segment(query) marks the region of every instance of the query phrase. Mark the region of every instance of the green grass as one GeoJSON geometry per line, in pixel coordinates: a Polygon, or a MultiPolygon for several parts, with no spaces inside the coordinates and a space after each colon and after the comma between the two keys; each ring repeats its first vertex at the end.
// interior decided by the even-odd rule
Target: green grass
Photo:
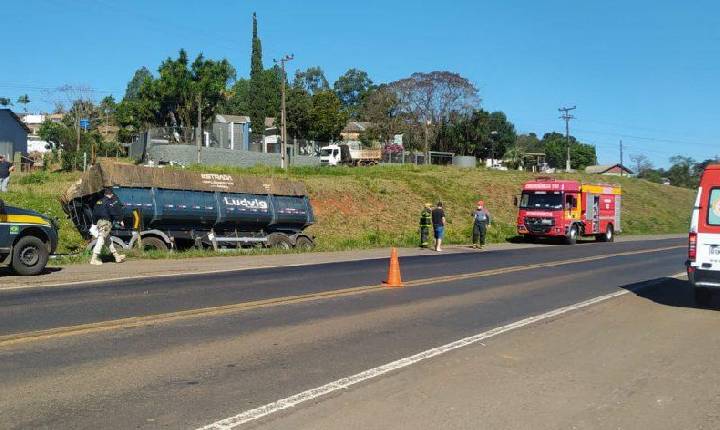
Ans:
{"type": "MultiPolygon", "coordinates": [[[[418,239],[418,221],[423,203],[444,201],[447,216],[446,242],[450,244],[468,243],[471,237],[472,215],[475,200],[484,199],[495,221],[488,231],[489,242],[503,242],[514,236],[516,209],[513,205],[513,196],[517,195],[523,182],[537,176],[531,173],[512,171],[496,171],[435,166],[382,165],[362,168],[338,167],[292,167],[288,171],[264,166],[245,168],[190,166],[191,171],[269,176],[303,181],[307,187],[318,222],[307,231],[316,237],[318,251],[330,251],[392,246],[416,246],[418,239]]],[[[585,182],[608,182],[623,186],[623,234],[648,234],[679,233],[686,232],[695,191],[669,186],[664,186],[633,178],[603,177],[579,174],[560,174],[559,178],[579,179],[585,182]]],[[[58,197],[78,177],[79,173],[35,173],[13,175],[10,190],[4,197],[7,203],[36,210],[59,218],[61,227],[59,253],[79,252],[85,247],[82,239],[61,210],[58,197]]],[[[206,251],[173,252],[171,258],[186,258],[216,255],[206,251]]],[[[167,254],[148,254],[143,258],[168,258],[167,254]]],[[[76,257],[66,257],[55,262],[73,262],[76,257]]]]}

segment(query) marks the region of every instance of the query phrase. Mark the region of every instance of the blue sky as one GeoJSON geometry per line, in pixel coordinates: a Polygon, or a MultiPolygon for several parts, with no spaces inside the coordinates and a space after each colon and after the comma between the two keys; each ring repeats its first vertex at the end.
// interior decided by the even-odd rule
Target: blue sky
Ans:
{"type": "Polygon", "coordinates": [[[349,67],[365,69],[376,83],[396,80],[416,71],[451,70],[470,78],[480,89],[484,109],[504,111],[520,132],[542,133],[565,128],[558,116],[557,107],[578,105],[570,131],[584,141],[597,145],[600,162],[615,162],[619,159],[618,140],[623,139],[626,155],[644,153],[658,166],[666,166],[668,157],[681,153],[701,160],[720,154],[720,115],[716,104],[720,96],[720,3],[707,0],[682,1],[608,0],[601,2],[546,0],[461,0],[430,2],[417,0],[345,2],[336,1],[261,0],[185,2],[168,1],[110,0],[28,0],[0,2],[4,39],[0,47],[0,96],[15,98],[27,92],[33,101],[29,110],[51,109],[45,89],[67,84],[88,85],[98,90],[98,98],[111,92],[119,100],[134,70],[144,65],[155,71],[162,60],[184,47],[193,56],[202,51],[209,58],[228,58],[242,76],[248,75],[252,11],[257,11],[266,67],[273,58],[292,51],[296,57],[290,69],[321,65],[331,83],[349,67]]]}

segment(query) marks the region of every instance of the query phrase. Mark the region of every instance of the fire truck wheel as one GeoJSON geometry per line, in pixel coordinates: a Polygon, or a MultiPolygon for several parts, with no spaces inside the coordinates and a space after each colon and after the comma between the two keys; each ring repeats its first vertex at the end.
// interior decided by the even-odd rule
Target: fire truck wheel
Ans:
{"type": "Polygon", "coordinates": [[[694,297],[696,305],[701,307],[705,307],[709,306],[712,300],[712,292],[710,289],[699,287],[694,287],[694,297]]]}
{"type": "Polygon", "coordinates": [[[578,230],[577,226],[572,226],[569,231],[567,237],[566,235],[565,243],[569,245],[573,245],[577,243],[578,230]]]}
{"type": "Polygon", "coordinates": [[[612,224],[609,224],[605,233],[597,236],[596,235],[596,239],[601,242],[614,242],[614,228],[612,224]]]}

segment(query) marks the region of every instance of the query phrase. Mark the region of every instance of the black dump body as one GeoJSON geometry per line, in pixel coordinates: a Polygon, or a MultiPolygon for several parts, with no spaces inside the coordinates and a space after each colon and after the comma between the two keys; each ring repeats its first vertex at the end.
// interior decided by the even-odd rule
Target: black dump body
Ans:
{"type": "Polygon", "coordinates": [[[92,209],[102,194],[103,187],[111,186],[123,205],[125,229],[114,230],[112,234],[124,240],[132,236],[132,228],[135,224],[142,231],[159,230],[173,239],[194,241],[212,231],[215,236],[260,238],[276,232],[297,235],[314,222],[313,212],[303,184],[284,180],[228,175],[209,174],[127,165],[100,164],[84,174],[83,178],[66,192],[62,199],[63,208],[83,237],[88,240],[91,236],[89,230],[92,223],[92,209]]]}

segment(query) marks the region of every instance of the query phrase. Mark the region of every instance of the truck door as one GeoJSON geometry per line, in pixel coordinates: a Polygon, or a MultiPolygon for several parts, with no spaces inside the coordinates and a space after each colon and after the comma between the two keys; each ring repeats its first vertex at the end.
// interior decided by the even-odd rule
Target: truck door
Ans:
{"type": "Polygon", "coordinates": [[[595,233],[597,230],[597,223],[598,212],[599,196],[591,193],[586,193],[586,206],[585,217],[586,233],[595,233]]]}

